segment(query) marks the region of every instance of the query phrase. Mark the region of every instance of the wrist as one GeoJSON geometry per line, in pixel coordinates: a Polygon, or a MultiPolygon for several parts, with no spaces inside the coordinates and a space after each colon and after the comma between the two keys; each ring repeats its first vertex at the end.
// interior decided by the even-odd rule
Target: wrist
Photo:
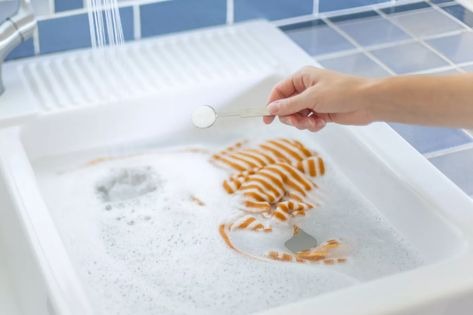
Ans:
{"type": "Polygon", "coordinates": [[[381,119],[378,107],[377,95],[379,92],[380,88],[383,84],[384,79],[358,78],[357,77],[358,81],[356,85],[348,100],[354,107],[356,111],[363,112],[369,121],[370,122],[379,121],[381,119]]]}
{"type": "Polygon", "coordinates": [[[389,78],[374,79],[368,78],[363,78],[359,83],[353,96],[352,100],[357,108],[366,114],[370,122],[378,121],[383,120],[382,113],[380,106],[382,91],[388,83],[389,78]]]}

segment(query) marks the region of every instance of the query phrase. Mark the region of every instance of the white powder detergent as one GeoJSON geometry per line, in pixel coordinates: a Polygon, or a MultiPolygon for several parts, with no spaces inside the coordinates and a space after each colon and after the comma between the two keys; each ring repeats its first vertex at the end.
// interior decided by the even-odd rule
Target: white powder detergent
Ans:
{"type": "Polygon", "coordinates": [[[192,114],[192,121],[194,125],[195,126],[199,128],[207,128],[213,125],[217,119],[217,115],[215,111],[212,107],[204,105],[205,106],[200,106],[195,109],[192,114]]]}
{"type": "MultiPolygon", "coordinates": [[[[239,197],[227,194],[222,187],[222,181],[231,174],[210,164],[208,154],[181,150],[167,150],[77,166],[66,171],[45,167],[37,170],[42,189],[72,261],[98,314],[246,314],[297,301],[365,281],[416,267],[422,263],[417,253],[379,213],[333,165],[325,155],[326,175],[316,181],[320,188],[317,193],[319,206],[298,221],[301,227],[320,241],[338,238],[344,245],[346,263],[332,265],[283,262],[252,258],[230,249],[219,234],[217,226],[238,214],[240,205],[239,197]]],[[[247,231],[237,231],[232,234],[235,245],[244,252],[261,257],[268,250],[287,250],[282,246],[290,233],[282,227],[271,233],[255,233],[247,231]]]]}

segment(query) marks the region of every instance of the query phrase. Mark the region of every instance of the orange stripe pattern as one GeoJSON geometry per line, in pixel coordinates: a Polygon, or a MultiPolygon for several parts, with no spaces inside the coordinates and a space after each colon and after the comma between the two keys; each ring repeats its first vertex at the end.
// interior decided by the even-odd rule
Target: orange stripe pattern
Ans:
{"type": "MultiPolygon", "coordinates": [[[[239,230],[268,233],[272,231],[271,222],[291,224],[291,218],[305,215],[316,206],[309,200],[309,196],[318,186],[312,181],[316,178],[325,175],[326,170],[324,160],[315,152],[309,149],[299,141],[287,139],[276,139],[267,141],[254,148],[247,146],[247,142],[241,141],[213,155],[211,159],[212,163],[236,172],[223,182],[223,189],[230,194],[238,194],[242,196],[242,215],[220,226],[220,234],[229,247],[243,254],[241,250],[235,248],[230,238],[231,232],[239,230]]],[[[330,240],[314,248],[293,254],[279,251],[269,251],[264,258],[279,261],[306,263],[317,263],[321,262],[328,265],[338,263],[345,262],[346,258],[333,256],[333,251],[340,246],[340,241],[330,240]]],[[[299,228],[293,224],[295,234],[299,228]]]]}
{"type": "Polygon", "coordinates": [[[295,253],[295,254],[285,252],[273,251],[269,251],[266,255],[267,258],[274,260],[290,262],[309,263],[322,263],[328,265],[332,265],[338,263],[346,263],[346,258],[338,256],[335,250],[341,246],[340,242],[332,239],[327,241],[312,249],[307,250],[295,253]]]}
{"type": "Polygon", "coordinates": [[[212,163],[237,171],[223,182],[223,187],[228,194],[240,193],[243,197],[243,210],[252,213],[263,213],[268,214],[277,221],[286,221],[295,216],[304,216],[308,210],[312,209],[314,205],[306,200],[307,195],[317,186],[310,180],[316,177],[324,175],[325,171],[324,161],[318,154],[310,150],[299,141],[287,139],[277,139],[264,142],[256,148],[246,147],[244,142],[240,142],[212,156],[212,163]]]}

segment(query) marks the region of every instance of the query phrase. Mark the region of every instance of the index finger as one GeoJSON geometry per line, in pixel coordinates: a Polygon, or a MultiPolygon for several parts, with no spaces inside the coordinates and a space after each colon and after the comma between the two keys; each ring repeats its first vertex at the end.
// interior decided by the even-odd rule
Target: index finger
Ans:
{"type": "Polygon", "coordinates": [[[297,91],[293,83],[292,76],[291,77],[284,80],[276,84],[273,88],[270,94],[269,98],[268,103],[270,103],[276,100],[289,97],[295,93],[297,92],[297,91]]]}
{"type": "Polygon", "coordinates": [[[287,98],[296,94],[303,92],[311,83],[305,81],[312,81],[310,74],[317,70],[317,68],[310,66],[306,66],[301,69],[290,76],[284,80],[275,85],[272,90],[269,97],[269,103],[279,99],[287,98]]]}

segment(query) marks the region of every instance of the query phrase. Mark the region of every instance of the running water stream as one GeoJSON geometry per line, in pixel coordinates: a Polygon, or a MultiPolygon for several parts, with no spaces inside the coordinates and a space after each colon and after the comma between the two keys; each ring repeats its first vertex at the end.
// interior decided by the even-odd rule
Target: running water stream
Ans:
{"type": "Polygon", "coordinates": [[[101,48],[107,45],[114,46],[120,45],[124,43],[124,38],[118,4],[118,0],[86,0],[88,11],[89,25],[92,48],[101,48]]]}

